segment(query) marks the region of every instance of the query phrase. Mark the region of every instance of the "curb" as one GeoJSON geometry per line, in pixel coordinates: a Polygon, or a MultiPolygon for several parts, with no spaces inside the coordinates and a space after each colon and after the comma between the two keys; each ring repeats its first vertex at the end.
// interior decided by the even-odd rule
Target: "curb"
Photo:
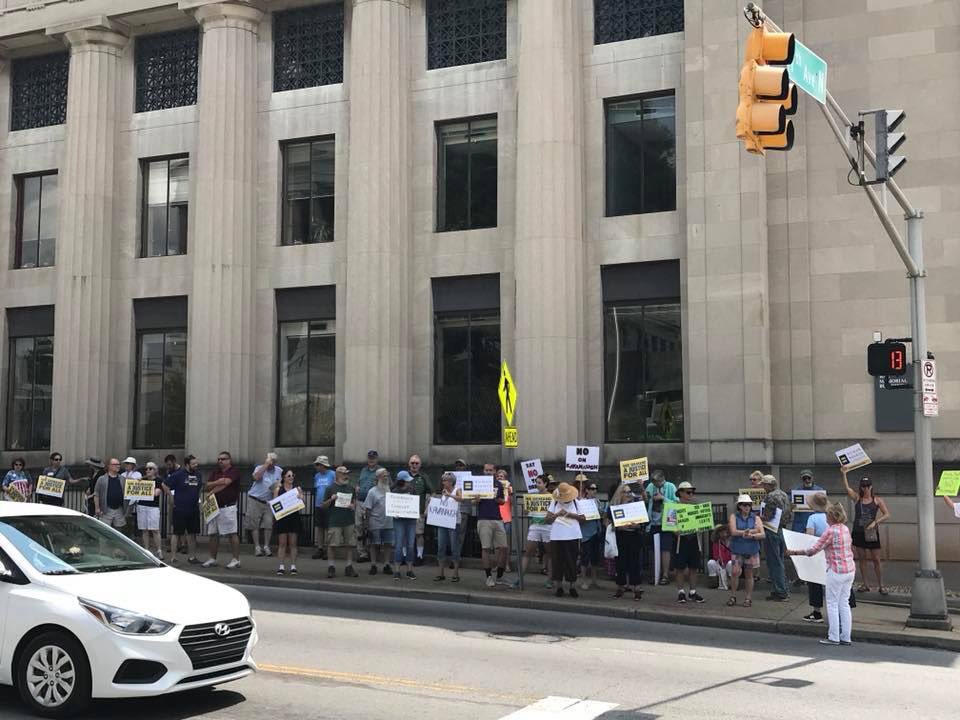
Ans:
{"type": "MultiPolygon", "coordinates": [[[[247,585],[259,587],[306,590],[378,597],[428,600],[432,601],[566,613],[588,611],[594,616],[730,630],[740,630],[806,637],[822,637],[824,626],[784,620],[689,614],[668,614],[662,611],[644,608],[577,605],[545,598],[520,597],[515,595],[414,589],[408,587],[367,587],[330,580],[314,580],[287,578],[279,581],[272,577],[216,573],[197,575],[232,585],[247,585]]],[[[960,653],[960,633],[953,636],[929,635],[856,628],[856,641],[861,642],[938,650],[960,653]]]]}

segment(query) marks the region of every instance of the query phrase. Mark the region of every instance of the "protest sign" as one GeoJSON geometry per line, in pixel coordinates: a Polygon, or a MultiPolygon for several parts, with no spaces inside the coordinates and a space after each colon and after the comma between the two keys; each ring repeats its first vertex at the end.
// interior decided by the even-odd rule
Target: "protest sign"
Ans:
{"type": "Polygon", "coordinates": [[[271,510],[275,519],[279,520],[297,511],[305,509],[305,506],[295,487],[290,490],[278,495],[271,503],[271,510]]]}
{"type": "Polygon", "coordinates": [[[637,482],[646,483],[649,479],[649,474],[648,459],[645,457],[620,461],[620,473],[621,481],[623,484],[637,482]]]}
{"type": "Polygon", "coordinates": [[[200,508],[203,523],[205,524],[209,523],[218,517],[220,510],[217,499],[215,494],[211,493],[204,496],[200,508]]]}
{"type": "Polygon", "coordinates": [[[386,493],[386,505],[385,512],[388,517],[408,519],[419,519],[420,513],[420,501],[419,496],[407,493],[386,493]]]}
{"type": "Polygon", "coordinates": [[[622,527],[635,525],[649,522],[646,506],[644,502],[635,502],[616,505],[610,507],[613,523],[615,527],[622,527]]]}
{"type": "Polygon", "coordinates": [[[461,492],[462,499],[487,498],[492,498],[496,495],[493,476],[479,476],[473,475],[466,478],[457,477],[457,487],[461,492]]]}
{"type": "Polygon", "coordinates": [[[936,496],[957,496],[960,491],[960,471],[956,470],[946,470],[941,473],[939,482],[936,491],[936,496]]]}
{"type": "Polygon", "coordinates": [[[816,494],[824,491],[816,490],[795,490],[791,492],[791,503],[795,506],[795,510],[802,511],[810,511],[809,500],[816,494]]]}
{"type": "Polygon", "coordinates": [[[155,484],[154,480],[130,479],[129,478],[124,480],[124,500],[129,501],[137,501],[141,500],[150,501],[154,498],[155,484]]]}
{"type": "Polygon", "coordinates": [[[542,464],[540,459],[529,460],[521,461],[521,468],[524,479],[527,492],[536,492],[537,488],[535,479],[543,474],[542,464]]]}
{"type": "Polygon", "coordinates": [[[757,488],[752,487],[748,488],[742,488],[738,490],[738,494],[745,494],[751,497],[754,506],[759,506],[763,501],[766,495],[766,491],[762,488],[758,487],[757,488]]]}
{"type": "Polygon", "coordinates": [[[567,471],[584,472],[597,472],[599,469],[599,457],[600,459],[599,447],[587,446],[566,446],[566,462],[565,467],[567,471]]]}
{"type": "Polygon", "coordinates": [[[778,533],[784,509],[777,507],[769,519],[764,518],[765,510],[765,503],[761,503],[760,513],[764,528],[778,533]]]}
{"type": "Polygon", "coordinates": [[[702,530],[708,530],[714,528],[712,508],[711,503],[688,504],[665,502],[663,509],[663,520],[662,529],[666,532],[690,533],[702,530]]]}
{"type": "Polygon", "coordinates": [[[579,499],[577,502],[580,512],[584,516],[586,520],[600,520],[600,514],[599,509],[595,499],[579,499]]]}
{"type": "Polygon", "coordinates": [[[835,453],[842,467],[849,471],[861,467],[871,464],[872,460],[868,456],[860,444],[858,443],[835,452],[835,453]]]}
{"type": "Polygon", "coordinates": [[[349,508],[352,501],[353,501],[353,497],[352,493],[338,492],[336,494],[335,508],[349,508]]]}
{"type": "Polygon", "coordinates": [[[554,499],[552,495],[548,494],[528,494],[523,496],[524,509],[528,516],[538,518],[543,518],[554,499]]]}
{"type": "Polygon", "coordinates": [[[19,502],[26,502],[26,497],[22,491],[18,488],[16,483],[11,483],[4,489],[10,501],[19,502]]]}
{"type": "Polygon", "coordinates": [[[459,504],[456,500],[449,497],[432,497],[429,502],[427,509],[426,524],[449,529],[455,529],[457,525],[459,517],[459,504]]]}
{"type": "Polygon", "coordinates": [[[65,490],[66,481],[64,480],[49,476],[42,475],[38,477],[36,489],[37,494],[53,497],[62,498],[65,490]]]}
{"type": "Polygon", "coordinates": [[[956,503],[953,503],[954,513],[955,513],[955,517],[960,518],[960,502],[956,503]]]}
{"type": "MultiPolygon", "coordinates": [[[[825,555],[821,552],[812,556],[798,555],[791,557],[799,578],[805,581],[822,585],[826,585],[826,562],[825,555]]],[[[819,538],[815,536],[784,529],[783,533],[785,545],[788,550],[805,550],[813,546],[819,538]]]]}

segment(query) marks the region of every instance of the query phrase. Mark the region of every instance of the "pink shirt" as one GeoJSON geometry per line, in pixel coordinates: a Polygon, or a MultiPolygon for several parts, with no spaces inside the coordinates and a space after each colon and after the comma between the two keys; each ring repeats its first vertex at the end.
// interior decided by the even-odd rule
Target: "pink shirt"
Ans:
{"type": "Polygon", "coordinates": [[[805,555],[811,556],[823,550],[828,568],[832,572],[838,574],[845,574],[855,572],[855,567],[852,549],[852,541],[850,532],[846,525],[840,524],[835,524],[829,526],[812,547],[804,551],[805,555]]]}

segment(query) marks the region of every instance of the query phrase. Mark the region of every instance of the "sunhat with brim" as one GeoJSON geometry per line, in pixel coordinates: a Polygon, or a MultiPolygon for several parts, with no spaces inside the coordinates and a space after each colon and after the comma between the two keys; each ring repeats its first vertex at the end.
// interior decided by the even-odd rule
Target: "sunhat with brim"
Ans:
{"type": "Polygon", "coordinates": [[[688,490],[695,490],[694,486],[688,481],[685,481],[680,483],[677,487],[677,491],[688,490]]]}
{"type": "Polygon", "coordinates": [[[85,464],[91,467],[98,469],[104,469],[105,467],[103,462],[100,458],[94,457],[89,457],[85,462],[85,464]]]}
{"type": "Polygon", "coordinates": [[[576,499],[579,494],[576,488],[569,484],[564,482],[561,482],[553,494],[557,501],[564,503],[570,502],[576,499]]]}
{"type": "Polygon", "coordinates": [[[127,456],[123,461],[124,464],[129,464],[136,465],[137,463],[136,459],[131,456],[127,456]]]}
{"type": "Polygon", "coordinates": [[[828,501],[827,497],[825,493],[817,493],[809,497],[808,505],[813,512],[826,512],[828,501]]]}
{"type": "Polygon", "coordinates": [[[742,494],[738,496],[736,504],[738,505],[744,504],[748,504],[752,506],[753,500],[750,495],[746,494],[742,494]]]}
{"type": "Polygon", "coordinates": [[[332,466],[331,465],[329,459],[326,455],[320,455],[314,460],[314,465],[321,465],[328,468],[332,466]]]}

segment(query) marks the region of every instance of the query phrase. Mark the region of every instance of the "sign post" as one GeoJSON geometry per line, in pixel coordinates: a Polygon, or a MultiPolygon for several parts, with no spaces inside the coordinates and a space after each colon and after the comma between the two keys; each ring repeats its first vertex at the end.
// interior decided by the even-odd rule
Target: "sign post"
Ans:
{"type": "MultiPolygon", "coordinates": [[[[513,478],[516,474],[516,464],[515,451],[519,445],[519,436],[518,429],[514,423],[518,393],[507,363],[505,358],[502,362],[497,391],[506,425],[503,429],[503,446],[506,450],[506,455],[509,466],[508,481],[512,484],[513,478]]],[[[513,536],[513,532],[508,540],[509,554],[514,555],[517,564],[519,587],[523,590],[522,562],[521,553],[515,546],[513,536]]],[[[510,493],[508,502],[513,502],[514,493],[510,493]]]]}

